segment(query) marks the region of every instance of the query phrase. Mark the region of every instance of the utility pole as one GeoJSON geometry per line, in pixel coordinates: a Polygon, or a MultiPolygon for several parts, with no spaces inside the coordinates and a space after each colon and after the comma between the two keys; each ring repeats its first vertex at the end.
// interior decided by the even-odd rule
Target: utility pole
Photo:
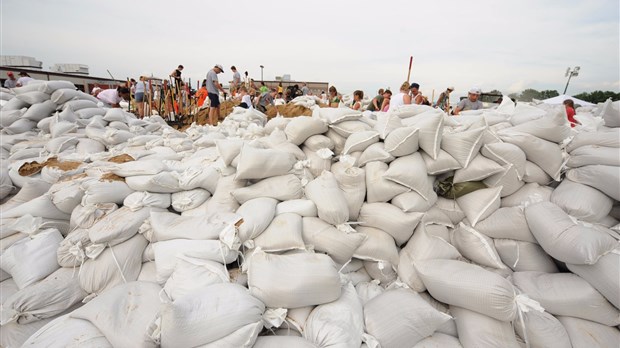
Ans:
{"type": "Polygon", "coordinates": [[[261,71],[261,81],[264,81],[263,76],[263,72],[264,66],[262,65],[260,65],[261,71]]]}
{"type": "Polygon", "coordinates": [[[580,69],[579,65],[578,67],[577,65],[572,71],[570,67],[567,68],[565,75],[565,77],[568,77],[567,83],[564,90],[563,94],[566,94],[567,89],[571,79],[571,77],[576,76],[574,77],[578,76],[580,69]]]}

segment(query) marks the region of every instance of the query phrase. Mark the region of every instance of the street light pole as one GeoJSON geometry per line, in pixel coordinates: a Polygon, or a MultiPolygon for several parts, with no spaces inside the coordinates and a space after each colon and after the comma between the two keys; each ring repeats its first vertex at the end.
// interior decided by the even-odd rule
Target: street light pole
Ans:
{"type": "Polygon", "coordinates": [[[261,71],[261,81],[264,81],[263,76],[263,72],[264,66],[262,65],[260,65],[261,71]]]}
{"type": "Polygon", "coordinates": [[[568,77],[567,83],[564,90],[563,94],[566,94],[567,89],[571,79],[574,76],[578,76],[580,68],[579,66],[576,66],[572,71],[571,68],[567,68],[565,75],[565,77],[568,77]]]}

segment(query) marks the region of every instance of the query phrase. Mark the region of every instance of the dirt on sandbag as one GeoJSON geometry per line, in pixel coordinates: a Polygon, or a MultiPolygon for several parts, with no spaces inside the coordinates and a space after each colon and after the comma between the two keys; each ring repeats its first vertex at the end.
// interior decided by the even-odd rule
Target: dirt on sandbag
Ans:
{"type": "Polygon", "coordinates": [[[125,178],[122,177],[112,173],[105,173],[107,174],[103,174],[100,178],[99,181],[120,181],[125,182],[125,178]]]}
{"type": "Polygon", "coordinates": [[[69,161],[60,162],[56,157],[52,157],[42,163],[39,163],[35,161],[31,162],[26,162],[18,169],[18,173],[22,176],[31,176],[35,174],[40,173],[43,168],[47,166],[54,167],[60,169],[64,171],[68,171],[77,169],[83,162],[69,161]]]}
{"type": "Polygon", "coordinates": [[[268,107],[266,113],[265,113],[268,117],[270,119],[277,116],[278,112],[283,117],[311,116],[313,111],[303,106],[290,103],[285,105],[272,106],[268,107]]]}
{"type": "Polygon", "coordinates": [[[123,163],[134,161],[136,160],[131,156],[127,154],[122,154],[109,158],[107,162],[120,163],[118,164],[123,163]]]}

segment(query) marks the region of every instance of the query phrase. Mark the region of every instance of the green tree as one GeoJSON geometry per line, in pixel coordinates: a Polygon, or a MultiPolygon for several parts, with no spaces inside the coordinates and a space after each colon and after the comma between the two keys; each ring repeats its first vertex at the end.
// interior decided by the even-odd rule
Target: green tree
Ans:
{"type": "Polygon", "coordinates": [[[541,98],[542,99],[547,99],[559,96],[559,94],[557,90],[544,90],[540,92],[541,98]]]}
{"type": "Polygon", "coordinates": [[[605,101],[611,97],[612,101],[620,100],[620,93],[616,93],[612,91],[602,91],[598,90],[590,93],[586,92],[581,93],[574,96],[576,98],[593,103],[600,103],[605,101]]]}
{"type": "Polygon", "coordinates": [[[518,100],[526,102],[530,102],[534,99],[539,99],[537,100],[543,99],[540,92],[534,89],[524,89],[519,96],[518,100]]]}

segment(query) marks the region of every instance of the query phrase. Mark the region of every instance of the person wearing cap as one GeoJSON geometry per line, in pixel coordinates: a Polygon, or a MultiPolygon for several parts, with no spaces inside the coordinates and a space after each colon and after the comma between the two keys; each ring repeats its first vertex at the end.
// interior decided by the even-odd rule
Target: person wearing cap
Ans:
{"type": "Polygon", "coordinates": [[[216,125],[219,119],[220,115],[220,108],[219,91],[225,93],[223,87],[219,84],[217,75],[224,71],[222,64],[216,64],[213,69],[209,70],[206,77],[206,88],[208,93],[208,97],[210,101],[209,118],[209,124],[216,125]]]}
{"type": "Polygon", "coordinates": [[[20,78],[18,80],[17,78],[16,87],[20,87],[25,86],[33,80],[29,75],[28,73],[22,71],[22,72],[19,73],[20,78]]]}
{"type": "Polygon", "coordinates": [[[13,72],[7,72],[7,79],[4,83],[4,88],[15,88],[17,83],[17,80],[14,75],[13,72]]]}
{"type": "Polygon", "coordinates": [[[413,83],[410,85],[411,99],[411,104],[417,104],[419,105],[423,103],[424,99],[421,92],[419,90],[420,85],[417,83],[413,83]]]}
{"type": "Polygon", "coordinates": [[[460,101],[452,114],[457,115],[462,111],[473,110],[479,110],[483,108],[482,101],[478,100],[481,93],[481,89],[475,87],[470,89],[468,93],[468,97],[460,101]]]}
{"type": "Polygon", "coordinates": [[[439,95],[437,102],[436,101],[435,107],[440,109],[448,113],[449,101],[450,94],[453,90],[454,92],[454,87],[450,86],[443,92],[439,95]]]}
{"type": "Polygon", "coordinates": [[[233,73],[233,78],[232,83],[230,88],[232,97],[235,97],[240,86],[241,82],[241,77],[235,66],[233,66],[235,65],[231,66],[231,70],[233,73]]]}

